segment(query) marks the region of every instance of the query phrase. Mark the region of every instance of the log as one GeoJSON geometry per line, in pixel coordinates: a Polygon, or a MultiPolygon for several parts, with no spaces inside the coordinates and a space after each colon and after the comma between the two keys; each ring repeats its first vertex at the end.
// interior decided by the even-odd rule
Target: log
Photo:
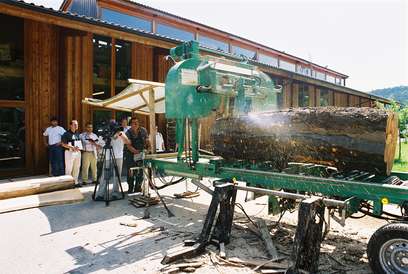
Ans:
{"type": "Polygon", "coordinates": [[[320,197],[314,197],[309,199],[305,200],[300,203],[298,214],[298,221],[291,258],[294,264],[287,272],[289,274],[297,274],[304,270],[310,273],[318,273],[318,266],[320,251],[320,247],[322,239],[322,231],[324,220],[323,220],[325,208],[320,197]]]}
{"type": "Polygon", "coordinates": [[[236,117],[220,118],[216,120],[212,133],[215,154],[227,160],[246,160],[262,162],[269,161],[274,168],[281,170],[287,167],[288,162],[312,163],[336,167],[340,171],[360,170],[382,175],[389,175],[392,169],[398,133],[398,116],[393,112],[381,109],[367,108],[350,108],[321,107],[317,108],[298,108],[276,111],[257,113],[236,117]]]}
{"type": "Polygon", "coordinates": [[[73,177],[68,175],[63,175],[65,176],[52,177],[31,179],[14,182],[0,184],[0,200],[5,199],[18,197],[36,194],[50,192],[58,190],[62,190],[72,188],[74,187],[74,181],[73,177]]]}
{"type": "Polygon", "coordinates": [[[0,202],[0,213],[15,211],[25,209],[47,206],[54,205],[68,204],[73,203],[80,202],[84,200],[84,196],[79,189],[69,189],[67,190],[57,191],[53,192],[14,198],[2,200],[0,202]]]}

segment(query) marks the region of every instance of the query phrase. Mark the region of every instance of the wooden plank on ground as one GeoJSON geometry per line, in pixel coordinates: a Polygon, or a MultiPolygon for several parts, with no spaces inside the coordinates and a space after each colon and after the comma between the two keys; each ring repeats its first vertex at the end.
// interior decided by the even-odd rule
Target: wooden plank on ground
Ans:
{"type": "Polygon", "coordinates": [[[261,219],[257,221],[257,225],[260,232],[266,248],[269,255],[271,259],[276,259],[279,257],[275,245],[274,245],[272,240],[268,229],[264,220],[262,219],[261,219]]]}
{"type": "Polygon", "coordinates": [[[53,192],[40,194],[14,198],[2,200],[0,202],[0,213],[8,212],[31,208],[55,205],[67,204],[71,203],[80,202],[84,200],[84,196],[79,189],[70,189],[68,190],[57,191],[53,192]]]}
{"type": "Polygon", "coordinates": [[[60,190],[68,189],[74,187],[74,181],[73,177],[68,175],[63,176],[31,179],[16,182],[6,183],[0,184],[0,200],[30,195],[49,192],[60,190]]]}

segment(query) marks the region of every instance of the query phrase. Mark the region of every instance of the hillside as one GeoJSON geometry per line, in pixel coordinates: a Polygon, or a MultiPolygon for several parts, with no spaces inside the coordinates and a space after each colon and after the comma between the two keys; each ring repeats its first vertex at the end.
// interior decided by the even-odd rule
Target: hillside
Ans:
{"type": "Polygon", "coordinates": [[[381,89],[377,89],[370,92],[372,94],[384,97],[389,99],[393,99],[399,102],[403,103],[408,104],[408,86],[398,86],[394,87],[381,89]]]}

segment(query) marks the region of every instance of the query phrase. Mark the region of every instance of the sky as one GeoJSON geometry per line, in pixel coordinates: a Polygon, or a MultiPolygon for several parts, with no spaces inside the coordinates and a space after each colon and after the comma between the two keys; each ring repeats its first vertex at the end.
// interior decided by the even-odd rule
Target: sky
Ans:
{"type": "MultiPolygon", "coordinates": [[[[345,74],[349,76],[345,83],[349,87],[366,92],[376,89],[404,85],[408,85],[408,1],[402,0],[318,0],[206,0],[139,0],[138,2],[223,30],[305,59],[345,74]]],[[[58,9],[62,0],[30,0],[33,2],[58,9]]]]}

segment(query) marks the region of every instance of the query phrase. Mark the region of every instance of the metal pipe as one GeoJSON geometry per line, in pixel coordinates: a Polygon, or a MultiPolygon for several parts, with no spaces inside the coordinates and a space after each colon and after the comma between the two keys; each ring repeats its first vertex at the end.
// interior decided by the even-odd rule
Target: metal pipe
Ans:
{"type": "MultiPolygon", "coordinates": [[[[249,191],[263,194],[276,196],[284,198],[299,200],[310,198],[311,196],[293,193],[281,191],[265,189],[261,188],[245,186],[235,185],[235,187],[239,190],[249,191]]],[[[347,204],[347,202],[338,200],[322,198],[322,202],[327,206],[345,207],[347,204]]]]}

